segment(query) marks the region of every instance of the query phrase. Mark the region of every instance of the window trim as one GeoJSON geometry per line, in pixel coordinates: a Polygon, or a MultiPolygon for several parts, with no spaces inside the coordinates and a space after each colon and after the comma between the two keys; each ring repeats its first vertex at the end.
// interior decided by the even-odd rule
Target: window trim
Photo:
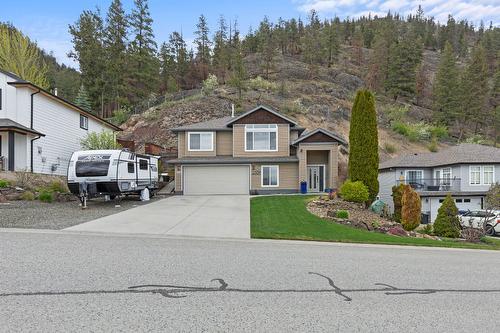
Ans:
{"type": "MultiPolygon", "coordinates": [[[[278,141],[279,128],[278,124],[246,124],[244,127],[244,151],[247,152],[276,152],[279,150],[278,143],[279,139],[278,141]],[[250,149],[252,150],[247,149],[247,133],[250,132],[266,132],[270,133],[272,132],[276,133],[276,142],[275,149],[268,149],[264,150],[250,149]],[[271,125],[276,126],[273,128],[251,128],[248,126],[253,126],[256,125],[266,125],[270,126],[271,125]]],[[[254,137],[253,135],[253,142],[255,142],[254,137]]],[[[270,145],[270,140],[269,142],[269,147],[270,145]]]]}
{"type": "Polygon", "coordinates": [[[472,186],[490,186],[495,183],[495,165],[469,165],[469,185],[472,186]],[[492,183],[486,183],[485,180],[485,167],[491,167],[492,169],[492,183]],[[472,168],[479,168],[479,179],[479,183],[472,183],[472,178],[471,176],[472,172],[472,168]]]}
{"type": "Polygon", "coordinates": [[[187,142],[188,146],[188,151],[197,152],[208,151],[206,152],[213,151],[214,151],[214,132],[207,132],[200,131],[196,132],[188,132],[187,134],[188,138],[187,142]],[[210,134],[211,138],[210,142],[211,144],[210,149],[201,149],[201,138],[202,134],[210,134]],[[191,140],[190,138],[192,134],[199,134],[200,136],[200,149],[192,149],[190,143],[191,145],[191,140]]]}
{"type": "Polygon", "coordinates": [[[268,187],[274,188],[279,187],[280,179],[279,165],[261,165],[261,187],[266,188],[270,188],[268,187]],[[277,181],[276,185],[264,185],[263,181],[264,177],[263,178],[264,174],[263,170],[267,167],[270,168],[276,168],[277,174],[277,181]]]}
{"type": "Polygon", "coordinates": [[[493,165],[485,165],[481,166],[482,173],[481,171],[482,176],[482,181],[483,185],[487,185],[490,186],[493,184],[495,184],[495,166],[493,165]],[[492,182],[490,183],[486,183],[485,180],[485,167],[491,167],[492,169],[491,173],[492,175],[492,182]]]}
{"type": "Polygon", "coordinates": [[[88,126],[89,124],[88,117],[82,114],[80,114],[80,128],[88,131],[88,126]],[[83,123],[82,125],[82,120],[86,120],[83,123]]]}
{"type": "Polygon", "coordinates": [[[408,174],[410,172],[421,172],[421,176],[420,180],[423,180],[424,178],[424,170],[422,169],[407,169],[409,170],[405,170],[405,182],[407,183],[409,181],[408,174]]]}

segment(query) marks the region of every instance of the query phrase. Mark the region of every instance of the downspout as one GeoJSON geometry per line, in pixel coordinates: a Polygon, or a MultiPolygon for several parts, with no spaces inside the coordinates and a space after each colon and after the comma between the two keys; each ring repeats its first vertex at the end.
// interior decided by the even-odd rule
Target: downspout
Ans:
{"type": "MultiPolygon", "coordinates": [[[[38,91],[31,94],[30,116],[30,127],[33,131],[34,129],[34,95],[35,95],[41,92],[40,91],[39,89],[38,91]]],[[[31,140],[30,145],[31,145],[30,154],[30,165],[31,173],[35,172],[34,171],[34,165],[33,167],[34,161],[33,149],[34,147],[34,141],[38,140],[42,136],[39,136],[31,140]]]]}

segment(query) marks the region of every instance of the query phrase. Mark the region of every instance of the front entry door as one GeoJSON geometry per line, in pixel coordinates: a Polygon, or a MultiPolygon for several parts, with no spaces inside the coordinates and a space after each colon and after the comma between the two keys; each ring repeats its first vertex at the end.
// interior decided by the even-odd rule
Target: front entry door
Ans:
{"type": "Polygon", "coordinates": [[[309,167],[308,168],[308,192],[319,192],[320,190],[320,167],[318,166],[311,166],[309,167]]]}

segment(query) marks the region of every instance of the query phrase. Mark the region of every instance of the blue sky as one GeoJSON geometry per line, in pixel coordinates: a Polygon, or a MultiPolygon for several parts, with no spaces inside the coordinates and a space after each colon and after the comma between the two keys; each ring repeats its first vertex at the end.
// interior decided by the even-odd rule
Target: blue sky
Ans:
{"type": "MultiPolygon", "coordinates": [[[[481,19],[487,22],[492,21],[497,27],[500,23],[500,0],[332,0],[263,0],[241,1],[219,0],[214,1],[192,0],[150,0],[150,7],[154,23],[154,29],[158,43],[168,39],[168,35],[174,30],[181,31],[188,42],[193,41],[193,31],[199,15],[205,13],[213,32],[219,16],[223,14],[227,19],[238,19],[241,32],[247,32],[250,26],[256,27],[265,14],[274,22],[277,18],[306,17],[310,9],[316,9],[322,17],[354,17],[369,13],[383,15],[389,10],[407,14],[415,11],[420,3],[423,7],[426,15],[434,16],[438,21],[445,22],[448,14],[452,14],[457,18],[467,18],[477,25],[481,19]]],[[[68,32],[68,25],[74,23],[84,9],[94,9],[97,5],[104,14],[112,0],[44,0],[28,0],[22,1],[2,0],[0,20],[11,22],[47,51],[52,51],[59,61],[71,66],[77,67],[66,55],[71,49],[71,37],[68,32]]],[[[128,13],[133,5],[133,0],[122,0],[128,13]]]]}

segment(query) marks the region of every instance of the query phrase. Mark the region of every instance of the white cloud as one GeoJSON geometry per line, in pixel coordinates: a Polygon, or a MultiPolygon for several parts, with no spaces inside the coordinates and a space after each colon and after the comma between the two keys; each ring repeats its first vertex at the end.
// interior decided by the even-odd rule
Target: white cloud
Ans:
{"type": "Polygon", "coordinates": [[[344,17],[366,15],[370,13],[379,15],[388,11],[397,12],[403,15],[407,15],[416,11],[418,5],[422,5],[426,16],[432,16],[439,22],[445,23],[449,14],[453,15],[457,20],[466,19],[477,25],[481,19],[485,22],[493,21],[496,26],[500,25],[500,0],[377,0],[373,1],[363,0],[292,0],[300,11],[307,12],[313,9],[324,15],[328,15],[335,14],[344,17]]]}

